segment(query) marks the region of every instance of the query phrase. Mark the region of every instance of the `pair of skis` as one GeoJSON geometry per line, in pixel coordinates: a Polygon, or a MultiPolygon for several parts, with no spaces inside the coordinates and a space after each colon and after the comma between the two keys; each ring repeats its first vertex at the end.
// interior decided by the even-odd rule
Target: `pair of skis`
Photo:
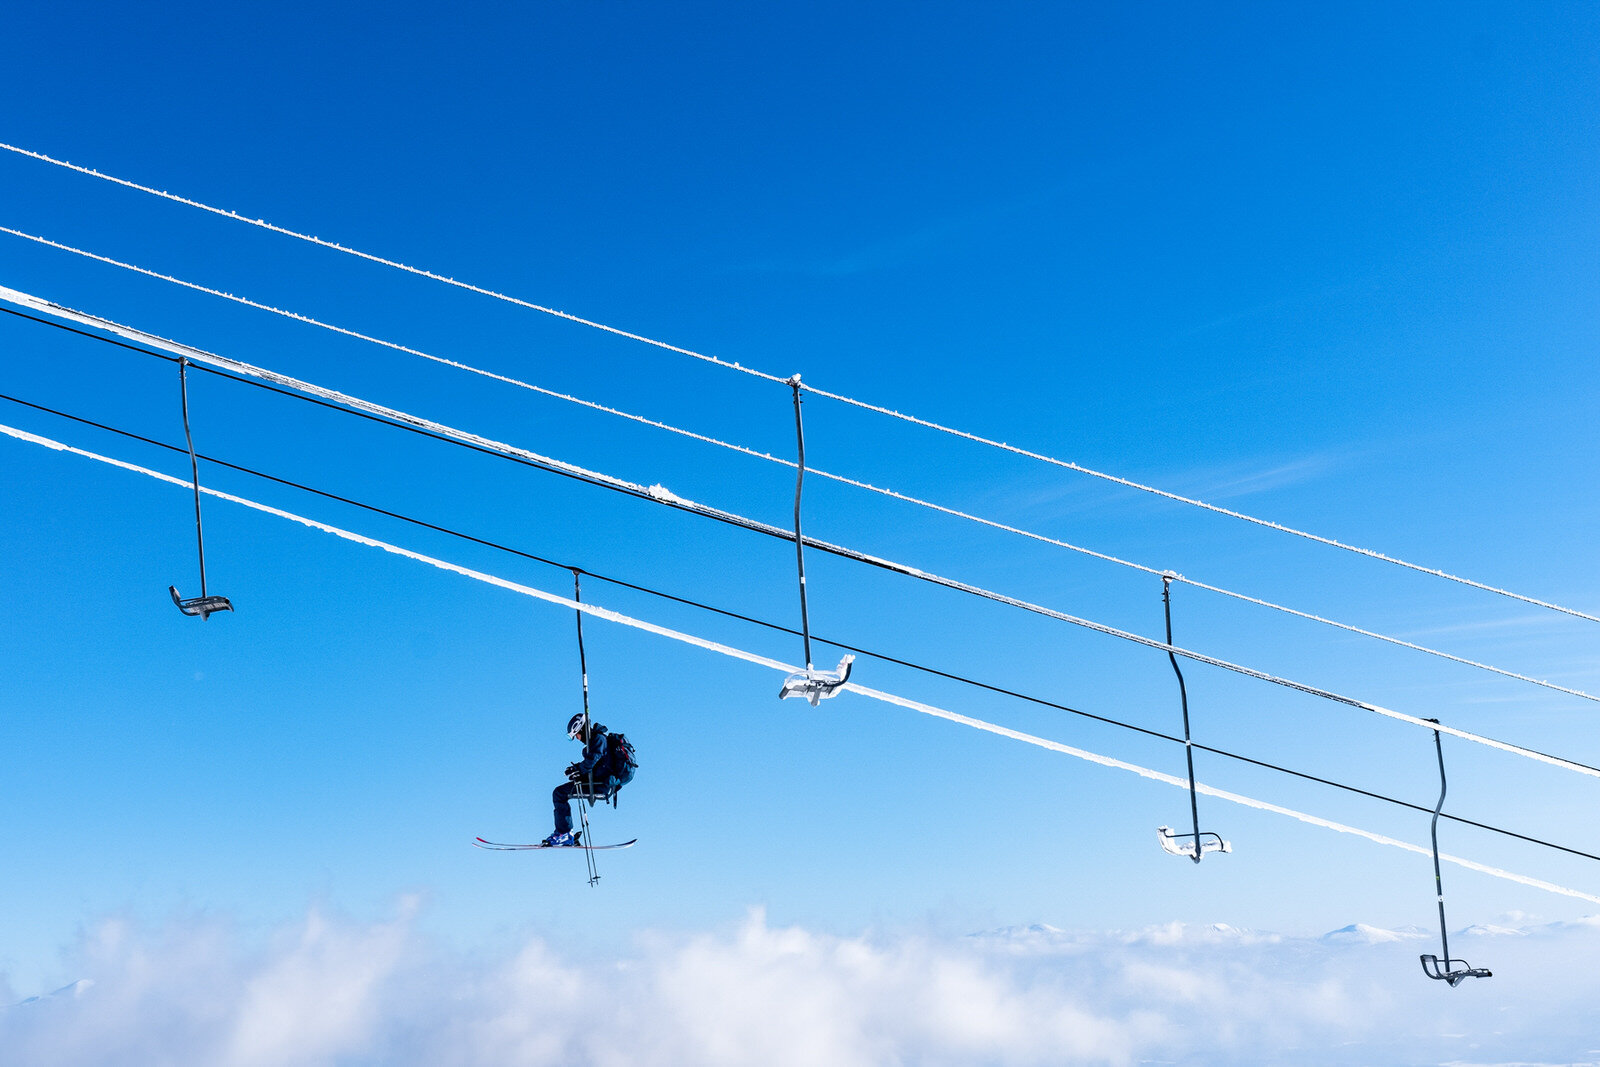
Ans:
{"type": "Polygon", "coordinates": [[[606,845],[590,845],[578,844],[555,846],[542,843],[520,844],[492,842],[478,836],[474,842],[475,847],[491,850],[520,851],[529,850],[571,850],[594,851],[620,849],[630,847],[636,843],[637,839],[618,844],[606,845]]]}

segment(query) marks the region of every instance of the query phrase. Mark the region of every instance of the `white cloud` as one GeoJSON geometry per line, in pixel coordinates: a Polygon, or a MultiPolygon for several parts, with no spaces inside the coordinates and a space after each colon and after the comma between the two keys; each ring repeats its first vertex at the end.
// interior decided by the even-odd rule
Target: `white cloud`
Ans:
{"type": "Polygon", "coordinates": [[[11,1065],[176,1064],[261,1065],[818,1064],[1295,1063],[1568,1062],[1600,1061],[1600,979],[1585,968],[1600,946],[1600,922],[1482,927],[1456,935],[1451,948],[1497,974],[1453,990],[1423,977],[1416,954],[1433,948],[1430,938],[1356,925],[1315,940],[1211,926],[1164,925],[1133,932],[1075,932],[1034,925],[952,940],[920,935],[841,937],[768,924],[759,912],[735,928],[684,936],[644,935],[622,956],[566,958],[535,937],[494,959],[441,948],[416,932],[416,903],[406,900],[388,922],[360,923],[313,911],[302,921],[254,944],[216,918],[181,918],[154,930],[111,919],[90,930],[75,951],[84,981],[0,1011],[0,1059],[11,1065]]]}

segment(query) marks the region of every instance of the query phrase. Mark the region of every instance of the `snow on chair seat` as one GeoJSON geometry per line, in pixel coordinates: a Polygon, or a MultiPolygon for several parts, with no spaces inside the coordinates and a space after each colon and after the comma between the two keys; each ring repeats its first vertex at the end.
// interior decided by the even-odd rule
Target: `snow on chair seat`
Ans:
{"type": "Polygon", "coordinates": [[[1162,848],[1168,853],[1196,860],[1207,853],[1214,852],[1231,853],[1231,843],[1223,839],[1214,832],[1203,832],[1199,835],[1200,849],[1197,855],[1194,844],[1179,844],[1183,841],[1193,842],[1196,838],[1196,834],[1178,834],[1166,826],[1159,826],[1158,836],[1162,848]]]}
{"type": "Polygon", "coordinates": [[[1452,988],[1467,978],[1483,978],[1492,977],[1492,972],[1485,968],[1473,968],[1467,961],[1460,959],[1440,959],[1437,955],[1423,954],[1419,957],[1425,974],[1432,979],[1446,981],[1452,988]]]}
{"type": "Polygon", "coordinates": [[[817,706],[821,700],[835,696],[849,679],[855,655],[844,655],[835,671],[819,670],[812,668],[789,675],[782,684],[779,698],[798,697],[808,700],[813,707],[817,706]]]}

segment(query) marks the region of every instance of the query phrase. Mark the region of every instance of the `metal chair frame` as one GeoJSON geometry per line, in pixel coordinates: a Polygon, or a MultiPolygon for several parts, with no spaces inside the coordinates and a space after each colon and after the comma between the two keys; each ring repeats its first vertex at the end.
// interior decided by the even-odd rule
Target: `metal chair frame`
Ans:
{"type": "Polygon", "coordinates": [[[1474,968],[1466,960],[1450,958],[1448,947],[1448,939],[1437,836],[1437,824],[1445,799],[1447,787],[1440,732],[1435,729],[1434,734],[1441,784],[1441,791],[1433,814],[1431,835],[1437,899],[1441,933],[1442,951],[1440,955],[1422,954],[1420,960],[1423,971],[1428,978],[1447,982],[1453,988],[1467,978],[1492,978],[1492,972],[1485,968],[1474,968]]]}

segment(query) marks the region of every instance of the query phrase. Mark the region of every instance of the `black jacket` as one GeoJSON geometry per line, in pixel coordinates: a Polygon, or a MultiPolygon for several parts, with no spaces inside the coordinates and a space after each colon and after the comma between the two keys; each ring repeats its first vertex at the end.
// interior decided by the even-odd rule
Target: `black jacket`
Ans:
{"type": "Polygon", "coordinates": [[[602,785],[607,765],[607,757],[609,750],[609,736],[604,726],[598,723],[592,723],[589,732],[589,739],[585,745],[583,758],[569,767],[569,776],[578,779],[595,778],[602,785]]]}

